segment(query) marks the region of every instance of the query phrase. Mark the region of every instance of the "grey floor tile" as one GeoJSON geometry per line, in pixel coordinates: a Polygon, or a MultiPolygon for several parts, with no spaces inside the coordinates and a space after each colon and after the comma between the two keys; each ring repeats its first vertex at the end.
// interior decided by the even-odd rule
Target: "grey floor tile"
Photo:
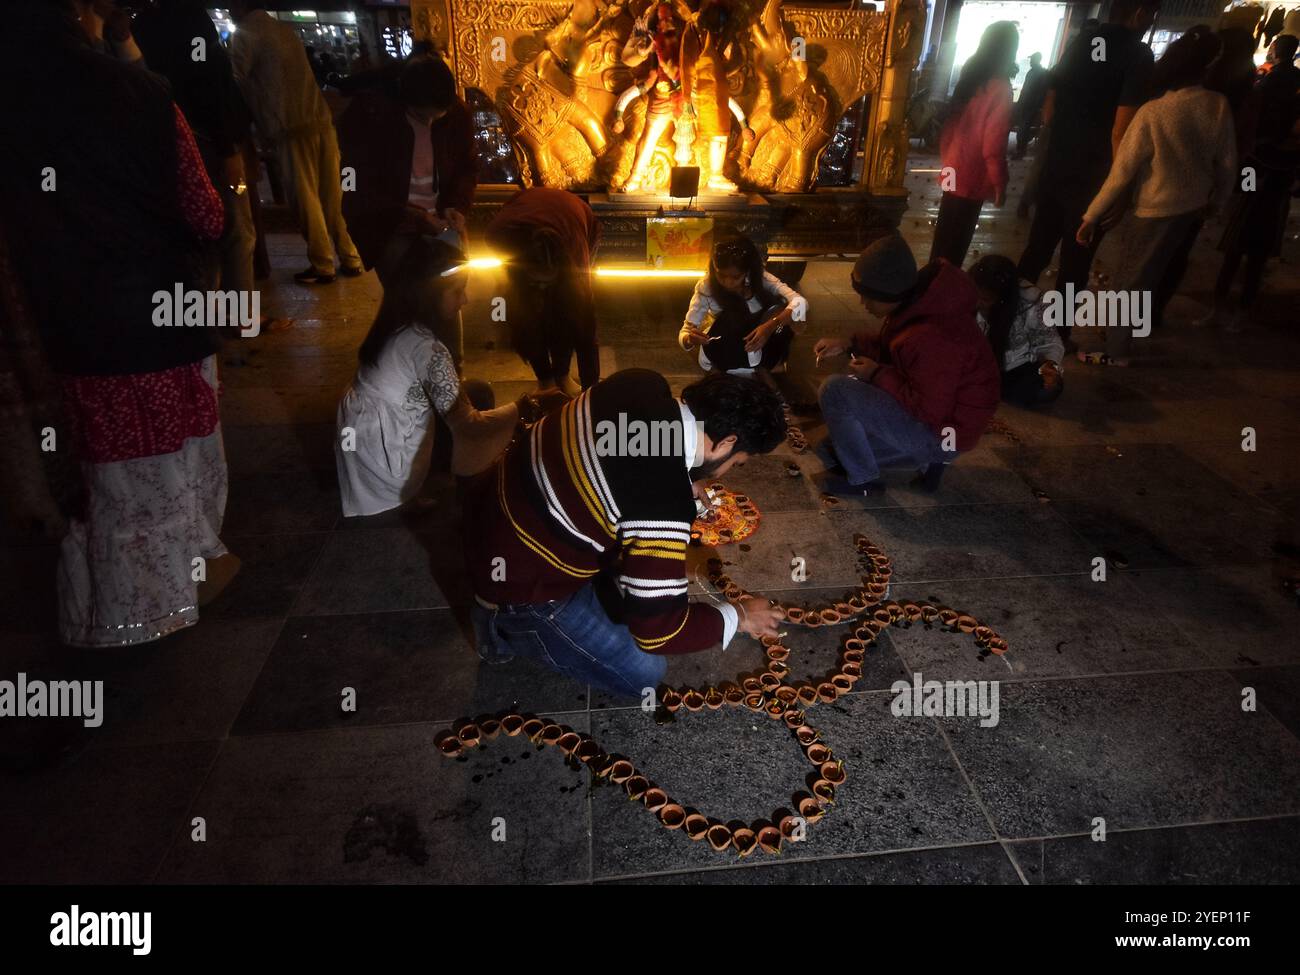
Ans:
{"type": "MultiPolygon", "coordinates": [[[[435,572],[446,579],[450,571],[445,557],[449,548],[454,555],[459,553],[456,545],[448,546],[446,539],[433,534],[417,534],[401,527],[377,530],[364,530],[334,533],[324,547],[294,609],[296,615],[322,615],[437,608],[446,607],[448,602],[435,579],[435,572]]],[[[457,558],[455,574],[463,574],[463,561],[457,558]]]]}
{"type": "Polygon", "coordinates": [[[1000,722],[989,729],[970,719],[942,719],[954,749],[1004,837],[1033,837],[1091,832],[1094,817],[1103,817],[1111,830],[1300,812],[1300,743],[1266,713],[1243,714],[1238,685],[1221,671],[1031,683],[1004,683],[1000,690],[1000,722]]]}
{"type": "Polygon", "coordinates": [[[1124,884],[1129,885],[1294,884],[1300,881],[1300,818],[1280,818],[1245,822],[1220,823],[1151,830],[1108,832],[1104,843],[1083,837],[1014,842],[1011,848],[1031,884],[1124,884]]]}
{"type": "Polygon", "coordinates": [[[799,511],[805,512],[815,509],[817,494],[808,475],[821,465],[815,461],[807,463],[796,462],[803,472],[798,476],[790,477],[785,470],[787,458],[770,455],[760,455],[729,471],[720,479],[728,490],[750,496],[762,515],[779,512],[799,511]]]}
{"type": "Polygon", "coordinates": [[[1021,885],[1021,881],[1003,848],[994,842],[949,848],[775,863],[772,858],[745,866],[608,881],[623,884],[694,885],[742,884],[751,885],[1021,885]]]}
{"type": "MultiPolygon", "coordinates": [[[[208,834],[204,844],[180,837],[158,878],[166,883],[542,883],[588,879],[589,873],[586,773],[568,770],[555,748],[541,752],[519,739],[498,738],[463,762],[443,758],[432,743],[441,726],[420,724],[396,728],[355,728],[344,731],[234,739],[226,743],[206,785],[193,804],[193,815],[206,818],[208,834]],[[494,829],[504,825],[504,841],[493,840],[494,829]]],[[[584,731],[586,714],[557,716],[565,724],[584,731]]]]}
{"type": "Polygon", "coordinates": [[[341,520],[341,512],[336,474],[326,471],[295,473],[282,472],[251,475],[231,479],[222,538],[264,534],[296,534],[329,530],[341,520]]]}
{"type": "MultiPolygon", "coordinates": [[[[808,828],[805,842],[788,844],[781,857],[796,859],[986,840],[992,837],[986,822],[932,722],[898,722],[889,714],[887,694],[860,694],[809,710],[809,719],[848,768],[848,781],[839,791],[831,815],[808,828]]],[[[790,733],[778,722],[746,711],[703,711],[662,726],[640,711],[593,712],[592,734],[610,751],[627,755],[641,771],[677,801],[723,821],[764,819],[790,804],[793,793],[806,788],[810,766],[790,733]]],[[[734,860],[734,853],[715,853],[705,844],[691,842],[679,831],[664,830],[642,805],[629,802],[620,790],[607,786],[593,795],[594,877],[717,866],[734,860]]]]}
{"type": "Polygon", "coordinates": [[[1089,559],[1099,555],[1113,561],[1111,553],[1116,553],[1134,569],[1248,564],[1269,558],[1278,517],[1275,508],[1247,495],[1235,501],[1216,501],[1198,496],[1159,498],[1134,498],[1124,502],[1059,502],[1051,505],[1090,545],[1089,559]]]}
{"type": "Polygon", "coordinates": [[[482,663],[451,612],[446,609],[333,616],[295,617],[288,619],[231,733],[241,735],[427,721],[445,721],[501,710],[515,703],[528,710],[567,710],[587,705],[586,687],[523,659],[492,666],[482,663]],[[355,689],[356,712],[342,711],[343,689],[355,689]]]}
{"type": "Polygon", "coordinates": [[[240,572],[222,594],[201,612],[205,618],[260,617],[284,617],[290,612],[330,536],[324,532],[307,534],[254,535],[231,538],[228,548],[241,559],[240,572]]]}
{"type": "Polygon", "coordinates": [[[775,512],[762,518],[757,530],[746,541],[747,551],[735,543],[719,548],[719,555],[727,564],[727,571],[737,583],[754,592],[783,589],[849,588],[859,584],[860,574],[850,532],[845,535],[842,523],[831,521],[825,512],[813,511],[775,512]],[[791,566],[795,558],[803,560],[799,566],[791,566]]]}
{"type": "Polygon", "coordinates": [[[1138,591],[1143,604],[1151,607],[1177,626],[1186,638],[1199,647],[1214,664],[1221,667],[1252,667],[1264,664],[1300,664],[1300,634],[1296,600],[1279,591],[1266,564],[1245,567],[1137,572],[1128,577],[1138,591]]]}
{"type": "Polygon", "coordinates": [[[1243,439],[1239,436],[1227,441],[1185,444],[1182,450],[1242,489],[1253,493],[1300,489],[1300,439],[1294,438],[1256,440],[1255,451],[1242,450],[1243,439]]]}
{"type": "Polygon", "coordinates": [[[335,472],[334,444],[336,433],[334,424],[268,425],[223,426],[223,436],[231,477],[255,474],[313,471],[335,472]]]}
{"type": "Polygon", "coordinates": [[[1054,512],[1055,505],[1033,504],[941,506],[927,508],[877,509],[867,512],[865,518],[852,512],[833,512],[828,517],[843,545],[851,549],[853,532],[862,532],[892,558],[895,581],[964,579],[1086,571],[1091,555],[1068,526],[1054,512]]]}
{"type": "Polygon", "coordinates": [[[1300,666],[1260,667],[1234,671],[1234,675],[1242,686],[1253,688],[1256,692],[1258,706],[1267,710],[1300,739],[1300,666]]]}
{"type": "Polygon", "coordinates": [[[1121,574],[1099,584],[1086,575],[987,580],[957,583],[900,585],[894,597],[950,606],[971,614],[992,627],[1011,644],[1003,660],[981,654],[971,637],[917,624],[905,628],[895,625],[887,631],[910,673],[919,670],[926,678],[1011,680],[1209,667],[1211,661],[1185,634],[1143,600],[1138,590],[1121,574]]]}
{"type": "Polygon", "coordinates": [[[149,882],[177,832],[186,824],[185,814],[218,748],[216,741],[83,751],[62,765],[18,778],[0,778],[0,882],[56,884],[132,884],[149,882]]]}

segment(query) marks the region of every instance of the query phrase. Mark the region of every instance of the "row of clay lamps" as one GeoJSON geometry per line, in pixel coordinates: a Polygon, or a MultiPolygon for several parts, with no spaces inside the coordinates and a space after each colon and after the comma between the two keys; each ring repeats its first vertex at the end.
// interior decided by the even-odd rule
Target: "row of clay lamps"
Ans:
{"type": "Polygon", "coordinates": [[[808,441],[800,426],[796,423],[794,415],[787,401],[782,396],[782,405],[787,427],[787,442],[794,452],[801,454],[806,452],[808,448],[808,441]]]}
{"type": "MultiPolygon", "coordinates": [[[[839,667],[819,682],[790,682],[789,650],[777,637],[764,637],[766,669],[717,686],[660,688],[659,703],[670,713],[741,708],[784,722],[813,768],[807,777],[808,789],[792,796],[792,808],[778,810],[769,818],[748,825],[711,818],[672,799],[624,757],[607,753],[594,739],[555,722],[513,711],[461,724],[437,736],[435,743],[442,754],[453,758],[498,735],[521,736],[538,745],[558,747],[570,761],[585,765],[596,779],[604,779],[622,787],[631,801],[641,802],[667,830],[681,829],[690,840],[705,841],[718,852],[730,849],[743,858],[760,849],[776,855],[803,824],[814,824],[826,815],[847,775],[844,767],[805,718],[805,709],[847,694],[861,678],[864,658],[886,626],[906,620],[933,623],[974,636],[978,644],[997,654],[1006,653],[1007,643],[973,617],[945,607],[909,602],[883,602],[891,570],[888,557],[862,535],[853,536],[857,551],[871,564],[860,588],[835,605],[810,608],[779,604],[788,623],[815,627],[864,618],[841,639],[839,667]]],[[[750,596],[723,573],[721,560],[709,560],[709,579],[733,603],[750,596]]]]}
{"type": "Polygon", "coordinates": [[[703,691],[688,688],[681,692],[664,688],[660,701],[669,711],[713,709],[742,705],[784,720],[801,747],[812,768],[807,777],[808,789],[792,796],[792,808],[777,809],[770,818],[747,824],[737,821],[726,823],[676,801],[638,770],[628,758],[606,753],[594,738],[543,718],[513,711],[462,723],[436,736],[435,745],[443,755],[453,759],[498,736],[520,736],[537,745],[557,747],[572,762],[584,764],[596,779],[605,780],[623,788],[629,800],[641,803],[667,830],[681,829],[690,840],[705,841],[718,852],[730,849],[743,858],[760,849],[776,855],[802,825],[819,821],[834,802],[836,791],[847,779],[843,764],[834,758],[829,747],[822,742],[820,732],[805,723],[802,709],[795,707],[774,708],[768,695],[739,693],[738,685],[724,685],[728,690],[710,687],[703,691]]]}

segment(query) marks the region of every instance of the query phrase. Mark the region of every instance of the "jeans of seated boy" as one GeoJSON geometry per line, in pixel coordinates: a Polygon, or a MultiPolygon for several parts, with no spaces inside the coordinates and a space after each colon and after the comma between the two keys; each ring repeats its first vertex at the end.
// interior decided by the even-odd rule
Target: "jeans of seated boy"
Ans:
{"type": "Polygon", "coordinates": [[[642,697],[645,688],[655,688],[661,683],[668,663],[665,657],[642,652],[626,627],[611,621],[597,598],[593,585],[588,584],[567,599],[491,611],[476,605],[473,611],[477,633],[482,625],[489,625],[495,639],[486,656],[481,635],[479,655],[490,661],[509,654],[533,660],[579,682],[621,697],[642,697]]]}
{"type": "Polygon", "coordinates": [[[954,461],[957,453],[943,451],[938,437],[925,425],[913,417],[885,390],[847,375],[830,377],[823,385],[818,397],[835,452],[851,484],[865,484],[879,480],[881,468],[907,466],[923,470],[933,463],[954,461]]]}

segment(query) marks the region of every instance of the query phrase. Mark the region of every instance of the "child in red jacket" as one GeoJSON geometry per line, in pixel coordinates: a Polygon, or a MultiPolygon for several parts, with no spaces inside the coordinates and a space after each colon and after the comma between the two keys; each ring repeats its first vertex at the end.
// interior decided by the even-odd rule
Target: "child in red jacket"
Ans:
{"type": "Polygon", "coordinates": [[[995,411],[1000,398],[999,368],[976,320],[977,289],[966,273],[941,259],[918,271],[911,251],[899,235],[882,237],[861,253],[852,273],[852,285],[867,312],[883,322],[879,330],[862,332],[848,339],[822,338],[815,347],[817,359],[849,352],[849,374],[829,378],[820,391],[820,403],[830,436],[821,453],[832,473],[826,488],[834,493],[859,495],[880,488],[881,467],[907,465],[920,469],[924,488],[936,491],[946,463],[975,445],[995,411]]]}
{"type": "Polygon", "coordinates": [[[941,137],[941,160],[940,183],[943,191],[929,260],[944,258],[960,268],[964,262],[984,201],[991,200],[996,208],[1004,202],[1007,179],[1007,149],[1013,106],[1010,79],[1014,74],[1019,35],[1015,23],[1002,20],[986,28],[977,51],[963,66],[941,137]]]}

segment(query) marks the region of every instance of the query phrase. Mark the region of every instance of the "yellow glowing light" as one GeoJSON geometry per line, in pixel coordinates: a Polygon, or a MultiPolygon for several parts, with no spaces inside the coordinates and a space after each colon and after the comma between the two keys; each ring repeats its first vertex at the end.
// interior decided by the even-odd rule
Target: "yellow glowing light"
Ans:
{"type": "Polygon", "coordinates": [[[473,269],[487,269],[500,267],[503,263],[501,259],[496,257],[477,257],[471,259],[467,262],[468,266],[473,269]]]}
{"type": "Polygon", "coordinates": [[[702,278],[706,272],[702,270],[681,269],[636,268],[599,267],[594,270],[597,277],[606,278],[702,278]]]}

